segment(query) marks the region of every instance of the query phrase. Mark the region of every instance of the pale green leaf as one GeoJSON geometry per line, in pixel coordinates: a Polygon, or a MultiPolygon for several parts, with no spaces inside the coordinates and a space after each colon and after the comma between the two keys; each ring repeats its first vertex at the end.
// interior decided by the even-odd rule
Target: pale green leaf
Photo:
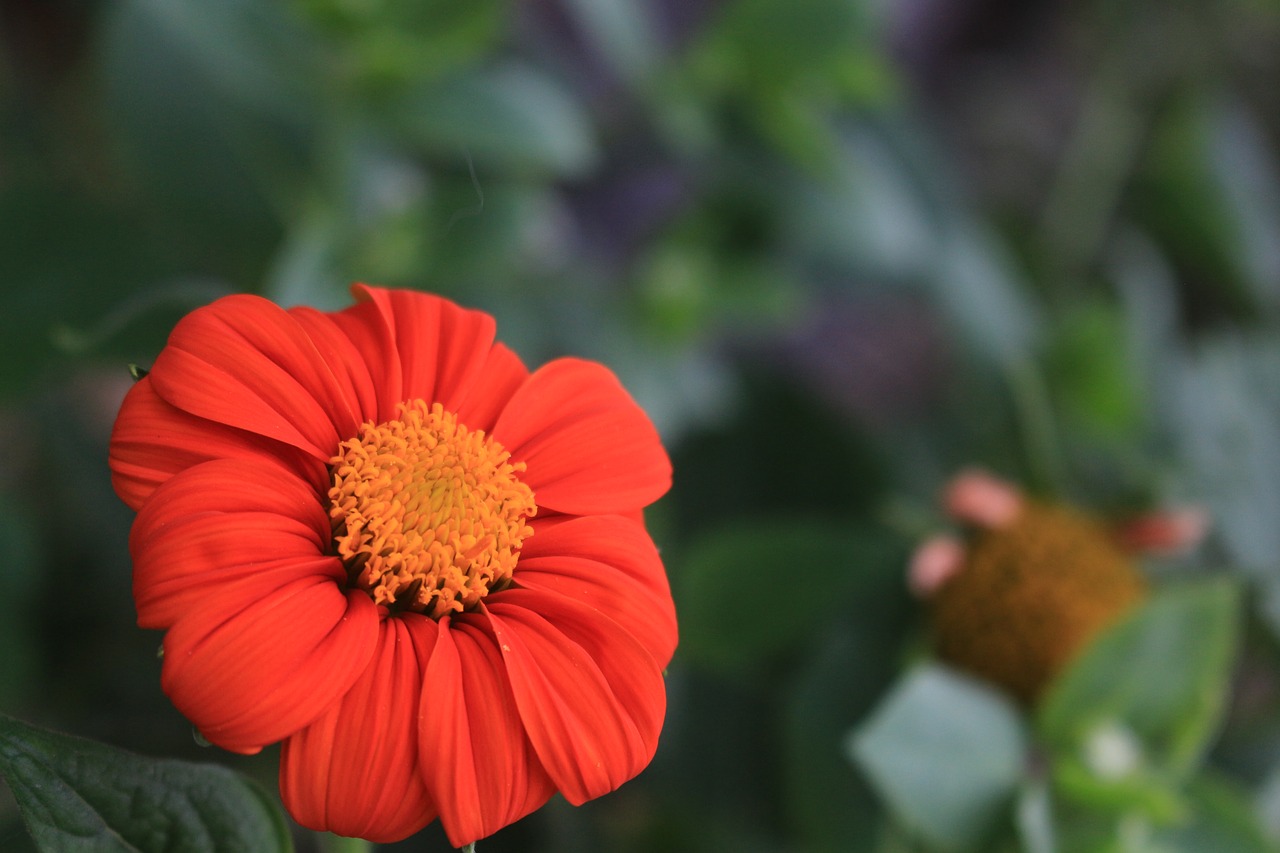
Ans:
{"type": "Polygon", "coordinates": [[[1003,810],[1009,807],[1022,779],[1026,739],[1022,718],[1010,701],[984,685],[940,666],[925,666],[908,674],[848,741],[848,752],[900,822],[928,843],[942,850],[966,850],[983,839],[1003,810]]]}

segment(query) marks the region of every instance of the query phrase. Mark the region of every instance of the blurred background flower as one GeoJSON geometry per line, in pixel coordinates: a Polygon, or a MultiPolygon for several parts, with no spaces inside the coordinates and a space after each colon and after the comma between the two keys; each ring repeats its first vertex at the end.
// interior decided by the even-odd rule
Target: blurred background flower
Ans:
{"type": "MultiPolygon", "coordinates": [[[[432,290],[495,315],[505,340],[531,365],[568,352],[609,363],[657,423],[675,460],[675,488],[648,516],[677,594],[682,644],[668,672],[669,717],[654,765],[619,792],[576,810],[560,801],[485,842],[485,850],[1173,850],[1270,850],[1280,839],[1280,122],[1280,6],[1271,0],[1175,4],[1073,4],[1000,0],[474,0],[1,0],[0,14],[0,487],[10,531],[0,580],[0,711],[151,754],[220,761],[270,781],[274,755],[245,760],[201,747],[156,686],[158,636],[135,628],[125,539],[131,514],[110,492],[105,440],[133,364],[150,365],[178,316],[227,292],[257,292],[281,303],[341,307],[351,280],[432,290]],[[953,471],[973,463],[998,471],[1033,494],[1121,518],[1145,508],[1204,505],[1215,524],[1199,551],[1151,564],[1152,601],[1082,657],[1033,717],[997,692],[930,661],[923,608],[903,582],[911,548],[945,523],[933,499],[953,471]],[[1119,698],[1097,685],[1135,685],[1119,698]]],[[[28,844],[8,796],[0,800],[0,848],[28,844]]],[[[431,829],[394,849],[448,849],[431,829]]]]}
{"type": "Polygon", "coordinates": [[[946,533],[925,541],[910,558],[908,585],[929,603],[931,638],[939,657],[998,686],[1030,705],[1089,641],[1145,598],[1147,585],[1118,529],[1078,508],[1030,501],[1016,486],[980,471],[966,471],[954,477],[946,491],[945,503],[949,516],[970,528],[967,544],[946,533]]]}

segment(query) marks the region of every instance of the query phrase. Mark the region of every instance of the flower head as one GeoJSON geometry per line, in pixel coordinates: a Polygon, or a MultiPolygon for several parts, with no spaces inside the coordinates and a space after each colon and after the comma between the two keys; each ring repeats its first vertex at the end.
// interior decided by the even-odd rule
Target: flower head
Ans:
{"type": "Polygon", "coordinates": [[[1051,681],[1093,637],[1146,597],[1146,583],[1133,558],[1140,551],[1168,552],[1189,545],[1205,532],[1204,516],[1193,511],[1156,513],[1114,524],[1078,508],[1029,500],[1014,486],[984,472],[971,469],[956,476],[943,492],[943,504],[950,516],[969,527],[966,538],[939,534],[917,548],[908,577],[914,592],[929,600],[931,629],[936,650],[941,658],[1006,689],[1025,702],[1033,702],[1051,681]]]}
{"type": "Polygon", "coordinates": [[[557,790],[575,805],[611,791],[643,769],[653,756],[665,712],[664,669],[678,641],[674,608],[661,560],[643,525],[642,510],[670,488],[671,467],[652,424],[605,367],[578,359],[558,359],[531,373],[494,335],[493,319],[430,294],[355,286],[356,305],[335,313],[277,306],[256,296],[230,296],[195,311],[179,322],[151,371],[127,394],[112,434],[110,462],[115,490],[138,514],[130,537],[139,625],[165,631],[162,686],[177,706],[212,744],[247,754],[282,740],[280,787],[285,806],[305,826],[386,843],[409,836],[438,817],[455,847],[483,838],[541,806],[557,790]]]}

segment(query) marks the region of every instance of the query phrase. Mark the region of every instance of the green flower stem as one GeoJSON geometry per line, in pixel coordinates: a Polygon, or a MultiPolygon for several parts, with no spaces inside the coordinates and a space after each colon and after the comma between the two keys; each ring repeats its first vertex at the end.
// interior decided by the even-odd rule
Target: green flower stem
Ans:
{"type": "Polygon", "coordinates": [[[364,839],[346,837],[328,833],[319,833],[319,849],[324,853],[372,853],[375,847],[373,843],[364,839]]]}

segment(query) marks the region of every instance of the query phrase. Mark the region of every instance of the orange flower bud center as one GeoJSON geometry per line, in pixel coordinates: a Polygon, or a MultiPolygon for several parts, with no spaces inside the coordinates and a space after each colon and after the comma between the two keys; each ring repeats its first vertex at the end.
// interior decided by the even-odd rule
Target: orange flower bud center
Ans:
{"type": "Polygon", "coordinates": [[[1030,705],[1091,639],[1146,597],[1146,583],[1137,566],[1114,541],[1107,526],[1092,516],[1070,507],[1027,502],[1018,517],[1001,529],[980,531],[970,545],[965,565],[940,584],[932,601],[932,619],[937,649],[944,659],[1005,688],[1030,705]]]}
{"type": "Polygon", "coordinates": [[[508,585],[523,542],[533,531],[526,522],[537,510],[532,490],[518,478],[526,465],[511,462],[509,453],[493,438],[459,424],[455,415],[421,399],[400,404],[397,418],[380,424],[365,423],[358,436],[343,442],[329,464],[334,478],[329,494],[335,546],[348,571],[350,583],[368,592],[375,602],[395,610],[412,610],[435,618],[475,608],[488,591],[508,585]]]}

